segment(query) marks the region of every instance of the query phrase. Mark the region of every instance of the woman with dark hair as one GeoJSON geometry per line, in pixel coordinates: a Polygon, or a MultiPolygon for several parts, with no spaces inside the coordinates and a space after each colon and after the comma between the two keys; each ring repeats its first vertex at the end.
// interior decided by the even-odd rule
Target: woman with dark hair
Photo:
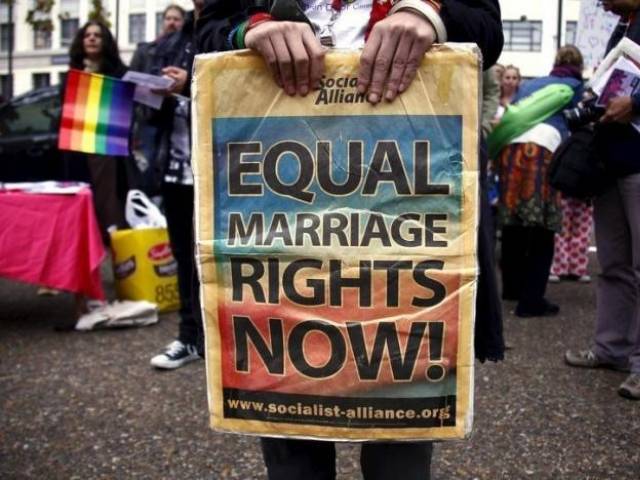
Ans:
{"type": "Polygon", "coordinates": [[[119,78],[123,76],[127,69],[120,57],[119,50],[114,38],[108,28],[102,23],[95,21],[88,21],[76,34],[70,48],[70,68],[80,70],[88,71],[94,73],[98,73],[119,78]]]}
{"type": "MultiPolygon", "coordinates": [[[[544,296],[554,253],[554,233],[560,231],[562,217],[559,192],[552,190],[547,179],[547,172],[554,152],[570,131],[560,109],[552,115],[513,140],[501,150],[496,163],[501,187],[498,208],[498,223],[502,230],[502,256],[501,261],[504,299],[518,302],[515,313],[519,317],[548,316],[557,315],[560,307],[547,301],[544,296]]],[[[569,45],[558,50],[553,68],[549,75],[526,82],[521,86],[513,99],[514,103],[552,84],[568,85],[575,92],[571,103],[574,107],[581,98],[583,87],[583,57],[576,47],[569,45]]]]}
{"type": "MultiPolygon", "coordinates": [[[[129,158],[71,152],[67,152],[65,156],[71,178],[89,180],[92,189],[97,217],[105,243],[109,241],[109,230],[116,228],[127,228],[124,216],[124,202],[128,188],[128,179],[129,158]],[[84,175],[79,173],[85,171],[84,175]]],[[[76,33],[70,48],[70,68],[119,78],[123,76],[127,69],[120,57],[117,45],[109,29],[98,21],[89,21],[76,33]]]]}

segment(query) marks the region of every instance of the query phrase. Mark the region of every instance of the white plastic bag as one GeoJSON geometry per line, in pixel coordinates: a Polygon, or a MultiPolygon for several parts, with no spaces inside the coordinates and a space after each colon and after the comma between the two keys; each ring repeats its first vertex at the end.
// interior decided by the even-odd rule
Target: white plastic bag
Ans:
{"type": "Polygon", "coordinates": [[[151,325],[158,322],[158,310],[156,304],[144,301],[116,301],[114,302],[105,304],[81,316],[75,326],[75,330],[84,331],[111,328],[119,328],[151,325]]]}
{"type": "Polygon", "coordinates": [[[129,190],[127,197],[125,215],[126,220],[133,229],[146,228],[167,228],[166,220],[156,205],[152,203],[142,191],[138,190],[129,190]]]}

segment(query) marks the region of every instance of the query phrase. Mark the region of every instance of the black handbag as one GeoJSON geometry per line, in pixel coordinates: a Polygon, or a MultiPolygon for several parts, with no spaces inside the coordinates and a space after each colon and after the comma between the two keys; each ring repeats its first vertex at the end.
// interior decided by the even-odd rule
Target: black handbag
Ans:
{"type": "Polygon", "coordinates": [[[558,148],[554,154],[549,168],[548,179],[551,186],[555,189],[570,197],[584,199],[596,196],[603,192],[608,186],[610,182],[601,155],[598,155],[594,144],[595,132],[591,126],[586,126],[574,131],[558,148]]]}

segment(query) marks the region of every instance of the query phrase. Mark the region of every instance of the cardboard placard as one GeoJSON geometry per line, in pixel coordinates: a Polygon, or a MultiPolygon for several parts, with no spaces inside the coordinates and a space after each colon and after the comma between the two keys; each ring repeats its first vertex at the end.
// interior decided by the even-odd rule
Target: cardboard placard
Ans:
{"type": "Polygon", "coordinates": [[[304,97],[288,97],[276,84],[260,58],[247,51],[197,56],[194,83],[194,164],[196,195],[196,233],[207,351],[207,376],[211,424],[216,429],[257,435],[343,440],[464,438],[471,430],[473,406],[473,330],[477,271],[476,248],[478,213],[478,117],[480,62],[475,46],[447,45],[435,48],[424,58],[415,81],[396,101],[372,106],[356,90],[359,52],[336,51],[328,54],[321,88],[304,97]]]}

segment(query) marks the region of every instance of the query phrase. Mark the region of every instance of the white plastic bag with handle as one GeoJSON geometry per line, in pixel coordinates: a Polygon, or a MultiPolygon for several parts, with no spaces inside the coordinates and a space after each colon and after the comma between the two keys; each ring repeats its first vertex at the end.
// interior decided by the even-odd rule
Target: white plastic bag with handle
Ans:
{"type": "Polygon", "coordinates": [[[133,229],[146,228],[167,228],[166,219],[155,204],[153,204],[143,192],[139,190],[129,190],[127,197],[125,215],[126,220],[133,229]]]}

